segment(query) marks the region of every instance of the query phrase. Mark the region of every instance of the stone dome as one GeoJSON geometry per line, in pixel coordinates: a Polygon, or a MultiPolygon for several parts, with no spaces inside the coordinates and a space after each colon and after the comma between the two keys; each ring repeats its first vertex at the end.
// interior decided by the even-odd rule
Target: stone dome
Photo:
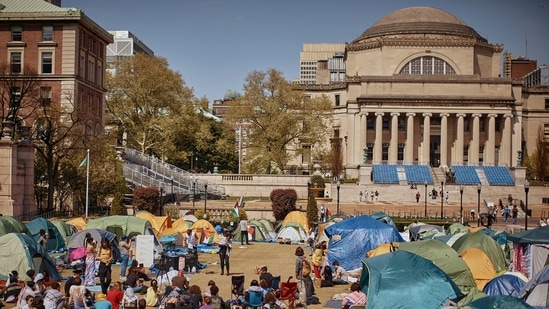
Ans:
{"type": "Polygon", "coordinates": [[[460,19],[453,15],[440,9],[428,7],[411,7],[395,11],[378,20],[374,25],[363,32],[363,34],[352,42],[359,42],[366,39],[391,35],[416,34],[439,34],[478,38],[486,42],[476,31],[460,19]]]}
{"type": "Polygon", "coordinates": [[[242,96],[241,95],[241,94],[236,91],[237,90],[230,89],[225,92],[224,99],[226,101],[231,101],[236,99],[242,96]]]}

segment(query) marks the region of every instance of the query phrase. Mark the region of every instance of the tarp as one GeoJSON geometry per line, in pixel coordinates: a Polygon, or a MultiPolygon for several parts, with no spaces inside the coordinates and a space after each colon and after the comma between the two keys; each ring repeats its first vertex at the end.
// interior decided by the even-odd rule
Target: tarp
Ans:
{"type": "Polygon", "coordinates": [[[468,233],[459,238],[452,246],[457,252],[461,254],[465,250],[469,248],[476,248],[480,249],[486,253],[493,265],[496,272],[501,273],[507,270],[507,266],[505,260],[504,254],[500,246],[496,242],[495,240],[481,231],[478,231],[474,233],[468,233]]]}
{"type": "Polygon", "coordinates": [[[43,229],[48,235],[47,246],[47,250],[50,251],[62,249],[66,248],[65,240],[55,225],[48,220],[40,217],[34,219],[27,223],[27,227],[29,232],[36,242],[40,239],[40,230],[43,229]]]}
{"type": "Polygon", "coordinates": [[[523,288],[519,293],[519,297],[525,299],[527,303],[533,306],[545,307],[549,307],[549,265],[546,265],[542,270],[535,274],[531,280],[527,282],[523,288]]]}
{"type": "Polygon", "coordinates": [[[74,226],[78,231],[81,231],[85,229],[87,224],[87,222],[84,218],[80,217],[76,217],[78,218],[74,218],[68,221],[67,220],[67,224],[74,226]]]}
{"type": "Polygon", "coordinates": [[[488,308],[507,309],[535,309],[526,303],[522,300],[518,298],[511,296],[502,296],[496,295],[498,296],[490,296],[481,298],[474,301],[467,305],[472,309],[484,309],[488,308]]]}
{"type": "Polygon", "coordinates": [[[545,226],[531,229],[514,234],[507,235],[507,240],[515,243],[528,244],[549,244],[549,226],[545,226]]]}
{"type": "Polygon", "coordinates": [[[447,301],[460,295],[460,290],[448,276],[432,262],[411,252],[398,251],[362,260],[362,274],[360,280],[362,290],[368,297],[366,308],[407,308],[438,309],[447,301]]]}
{"type": "Polygon", "coordinates": [[[195,222],[191,227],[191,228],[195,233],[197,237],[197,243],[211,244],[220,242],[220,238],[216,231],[214,226],[206,220],[202,219],[195,222]]]}
{"type": "Polygon", "coordinates": [[[25,232],[27,235],[28,231],[26,225],[19,220],[14,217],[10,216],[0,216],[0,236],[3,235],[10,233],[20,233],[25,232]]]}
{"type": "Polygon", "coordinates": [[[149,221],[150,222],[152,227],[155,232],[155,236],[156,234],[157,238],[164,229],[172,227],[172,221],[170,216],[156,216],[147,211],[143,210],[142,211],[138,211],[135,216],[142,219],[149,221]]]}
{"type": "Polygon", "coordinates": [[[489,295],[509,295],[513,296],[518,297],[520,292],[527,282],[527,278],[523,274],[519,273],[508,272],[504,274],[496,277],[489,281],[484,287],[483,292],[489,295]]]}
{"type": "Polygon", "coordinates": [[[97,229],[88,229],[81,231],[74,234],[68,239],[67,246],[69,252],[75,249],[85,246],[85,237],[88,232],[99,245],[101,242],[102,238],[106,238],[111,246],[113,250],[113,256],[116,261],[120,258],[120,254],[117,239],[115,234],[105,230],[97,229]]]}
{"type": "Polygon", "coordinates": [[[332,225],[326,228],[325,232],[329,239],[327,257],[330,265],[337,260],[342,267],[347,270],[354,270],[362,267],[360,260],[366,257],[366,253],[384,243],[397,242],[402,242],[403,240],[399,233],[394,227],[373,219],[368,216],[364,215],[345,220],[332,225]]]}
{"type": "Polygon", "coordinates": [[[62,276],[58,272],[54,263],[47,253],[33,238],[21,233],[10,233],[0,237],[0,275],[7,277],[12,270],[16,270],[20,275],[24,275],[29,269],[33,269],[37,272],[49,275],[50,280],[61,280],[62,276]]]}

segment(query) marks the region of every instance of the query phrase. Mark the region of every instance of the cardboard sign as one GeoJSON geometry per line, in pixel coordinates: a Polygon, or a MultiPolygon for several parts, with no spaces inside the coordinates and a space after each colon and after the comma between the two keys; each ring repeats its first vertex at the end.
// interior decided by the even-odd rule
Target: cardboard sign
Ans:
{"type": "Polygon", "coordinates": [[[147,267],[153,264],[154,260],[154,235],[137,235],[136,238],[136,254],[135,258],[139,263],[144,265],[147,267]]]}

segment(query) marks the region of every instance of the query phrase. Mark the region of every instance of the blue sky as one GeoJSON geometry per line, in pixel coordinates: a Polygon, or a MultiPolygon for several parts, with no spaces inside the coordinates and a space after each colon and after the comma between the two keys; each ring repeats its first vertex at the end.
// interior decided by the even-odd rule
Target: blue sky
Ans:
{"type": "Polygon", "coordinates": [[[504,44],[504,49],[515,55],[527,56],[538,61],[538,65],[549,64],[549,0],[387,0],[383,1],[349,0],[329,1],[319,0],[101,0],[62,0],[62,6],[81,9],[96,22],[107,30],[129,30],[146,44],[159,56],[167,58],[171,69],[180,72],[187,86],[194,88],[196,97],[206,97],[210,100],[221,99],[229,88],[241,92],[245,77],[252,71],[273,68],[282,71],[287,80],[299,77],[299,56],[303,43],[337,43],[350,42],[384,16],[398,9],[415,6],[427,6],[442,9],[461,19],[492,43],[504,44]]]}

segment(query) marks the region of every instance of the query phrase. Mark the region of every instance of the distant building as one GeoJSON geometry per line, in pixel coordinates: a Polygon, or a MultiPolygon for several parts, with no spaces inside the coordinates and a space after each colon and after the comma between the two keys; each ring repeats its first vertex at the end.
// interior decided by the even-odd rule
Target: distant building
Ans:
{"type": "Polygon", "coordinates": [[[325,83],[325,81],[344,81],[345,69],[343,59],[345,48],[345,44],[341,43],[334,44],[328,43],[317,43],[315,44],[303,44],[303,49],[300,53],[300,77],[297,82],[300,84],[317,84],[317,71],[322,70],[324,75],[320,79],[320,83],[325,83]],[[322,63],[320,67],[318,62],[322,63]],[[325,75],[329,73],[329,77],[325,75]]]}
{"type": "Polygon", "coordinates": [[[107,46],[107,62],[109,71],[114,74],[116,70],[117,63],[122,60],[133,56],[138,53],[143,53],[153,57],[155,53],[145,43],[138,39],[135,35],[128,31],[124,30],[120,30],[116,31],[108,31],[113,37],[113,42],[107,46]]]}

